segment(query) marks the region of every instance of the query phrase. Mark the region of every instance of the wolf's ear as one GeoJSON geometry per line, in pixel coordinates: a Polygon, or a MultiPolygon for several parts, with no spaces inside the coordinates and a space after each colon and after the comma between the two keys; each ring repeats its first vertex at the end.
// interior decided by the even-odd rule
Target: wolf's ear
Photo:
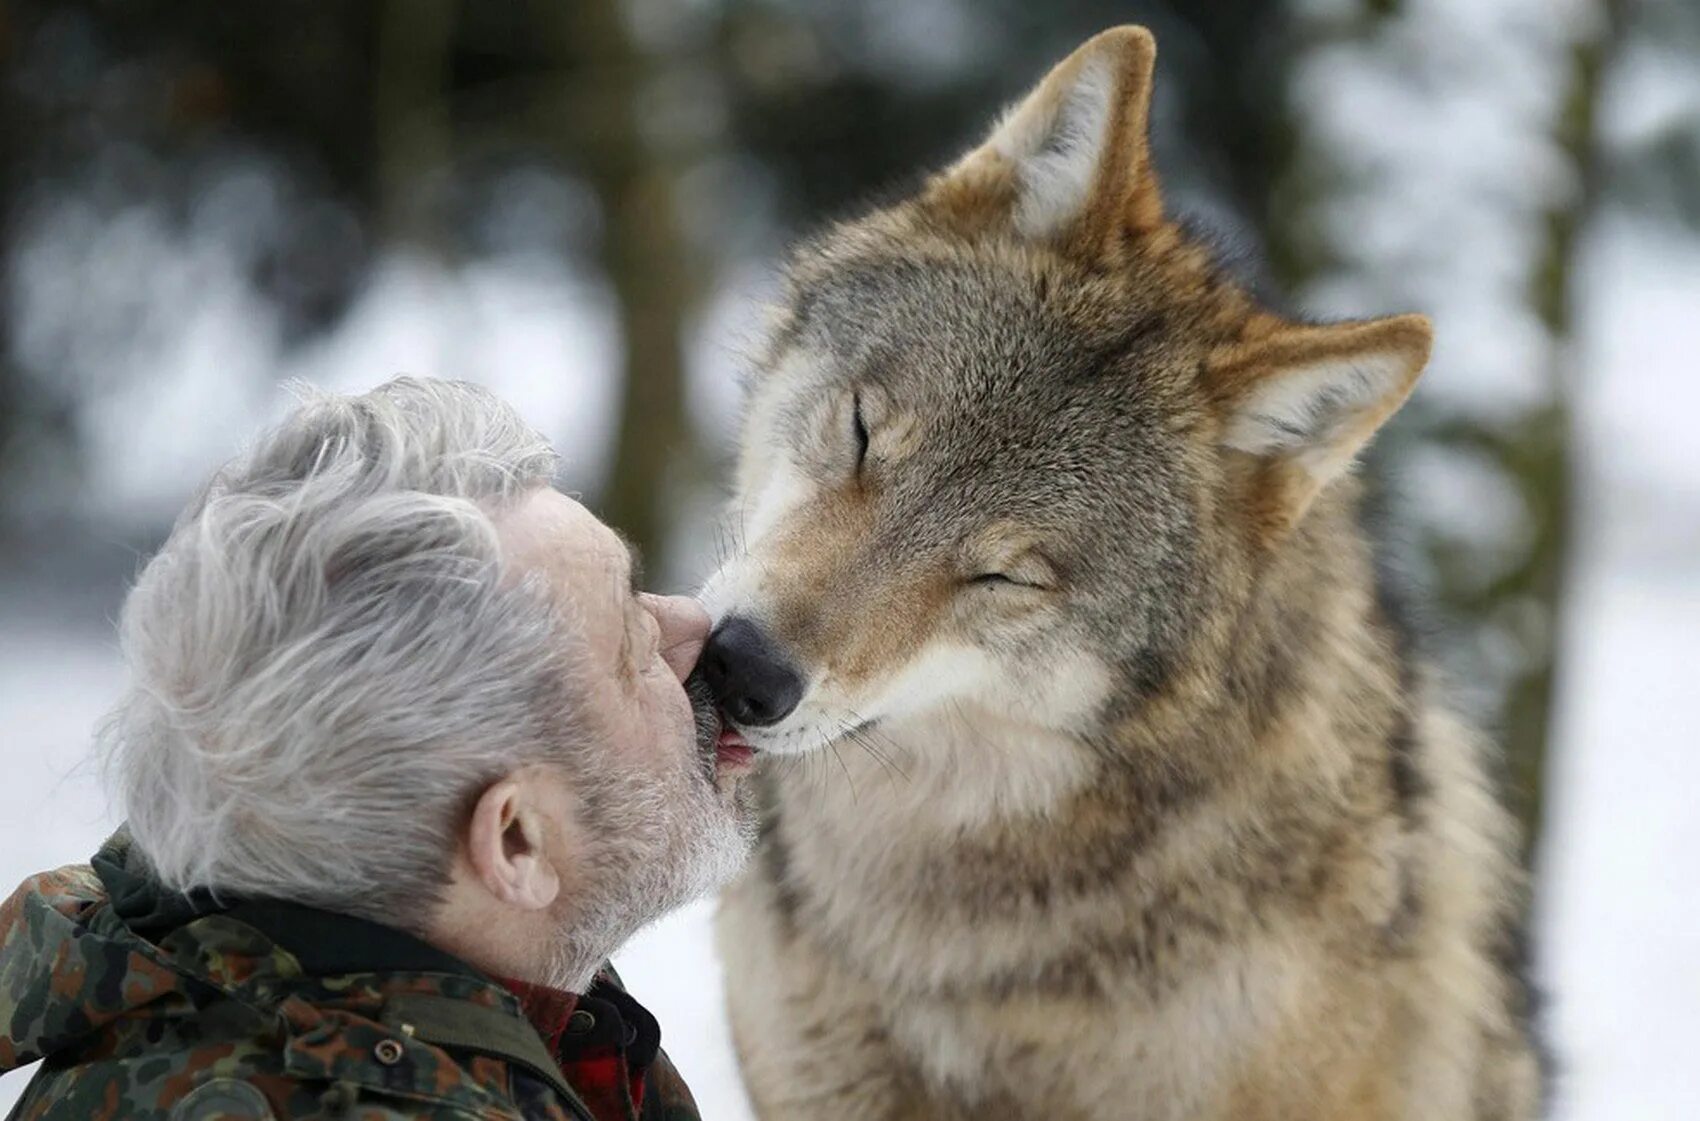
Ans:
{"type": "Polygon", "coordinates": [[[1280,482],[1274,508],[1264,512],[1278,531],[1296,523],[1320,490],[1345,470],[1368,440],[1408,397],[1427,361],[1432,341],[1431,323],[1422,315],[1405,315],[1369,321],[1315,326],[1282,323],[1237,346],[1225,360],[1214,364],[1210,386],[1223,407],[1222,443],[1230,449],[1265,459],[1280,469],[1273,476],[1280,482]]]}
{"type": "Polygon", "coordinates": [[[1161,221],[1161,203],[1146,141],[1156,42],[1144,27],[1122,26],[1098,34],[1057,65],[1027,97],[1004,115],[985,142],[934,181],[929,192],[933,202],[961,215],[1011,221],[1019,233],[1036,241],[1081,237],[1086,245],[1099,244],[1126,225],[1145,229],[1161,221]]]}

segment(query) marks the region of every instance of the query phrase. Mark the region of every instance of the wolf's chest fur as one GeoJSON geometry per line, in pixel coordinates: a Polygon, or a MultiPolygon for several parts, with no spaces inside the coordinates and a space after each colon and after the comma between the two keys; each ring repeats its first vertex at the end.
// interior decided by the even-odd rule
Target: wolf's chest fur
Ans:
{"type": "MultiPolygon", "coordinates": [[[[1395,813],[1379,743],[1325,753],[1347,761],[1334,770],[1306,751],[1302,768],[1265,770],[1244,788],[1189,792],[1159,806],[1088,763],[1080,746],[1029,734],[1024,764],[988,745],[998,733],[934,720],[888,730],[883,761],[859,752],[773,776],[766,833],[756,866],[724,902],[722,942],[737,987],[766,978],[732,998],[759,1019],[763,1003],[804,1039],[853,1029],[860,1047],[831,1046],[804,1066],[830,1083],[886,1080],[916,1118],[968,1116],[1116,1118],[1470,1116],[1474,1097],[1527,1093],[1522,1076],[1480,1073],[1482,1049],[1515,1026],[1498,1018],[1505,980],[1485,958],[1480,940],[1500,920],[1494,869],[1471,867],[1456,843],[1491,851],[1498,824],[1462,731],[1439,715],[1419,721],[1425,778],[1438,801],[1417,833],[1395,813]],[[983,751],[978,768],[960,755],[946,768],[916,762],[925,748],[936,762],[941,738],[983,751]],[[1424,1084],[1420,1100],[1407,1097],[1411,1079],[1424,1084]]],[[[1326,707],[1296,702],[1290,731],[1314,744],[1332,736],[1326,707]]],[[[807,1103],[813,1082],[789,1070],[780,1077],[807,1103]]],[[[772,1116],[842,1116],[800,1107],[772,1116]]],[[[767,1029],[739,1024],[740,1042],[767,1029]]]]}
{"type": "MultiPolygon", "coordinates": [[[[999,730],[929,721],[889,730],[884,746],[901,775],[866,756],[846,758],[827,783],[804,773],[778,777],[758,875],[794,935],[878,997],[876,1018],[932,1091],[969,1109],[1000,1100],[1063,1109],[1070,1098],[1090,1117],[1138,1089],[1153,1117],[1188,1116],[1217,1079],[1199,1060],[1233,1065],[1269,1028],[1291,1015],[1307,963],[1291,950],[1296,924],[1252,941],[1227,932],[1241,917],[1232,900],[1207,900],[1174,850],[1188,841],[1178,834],[1153,845],[1155,830],[1130,804],[1118,823],[1078,744],[1027,732],[1025,766],[987,746],[999,730]],[[983,749],[980,761],[959,758],[949,774],[931,765],[918,777],[916,758],[936,758],[941,737],[983,749]]],[[[1022,732],[1002,731],[1014,749],[1022,732]]]]}

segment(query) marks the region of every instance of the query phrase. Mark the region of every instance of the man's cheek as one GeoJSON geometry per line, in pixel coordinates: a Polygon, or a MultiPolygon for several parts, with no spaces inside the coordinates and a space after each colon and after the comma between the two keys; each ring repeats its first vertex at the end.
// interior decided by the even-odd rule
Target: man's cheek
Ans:
{"type": "Polygon", "coordinates": [[[664,688],[658,689],[654,701],[656,737],[670,754],[696,746],[703,734],[702,720],[712,715],[712,707],[707,702],[706,685],[688,683],[682,685],[674,679],[663,682],[664,688]],[[693,691],[701,694],[693,704],[693,691]]]}

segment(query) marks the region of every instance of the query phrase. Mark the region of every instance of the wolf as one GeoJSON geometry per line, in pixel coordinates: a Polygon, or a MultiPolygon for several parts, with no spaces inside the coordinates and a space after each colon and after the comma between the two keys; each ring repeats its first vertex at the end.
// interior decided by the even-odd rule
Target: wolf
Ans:
{"type": "Polygon", "coordinates": [[[797,250],[748,394],[733,514],[740,545],[703,589],[717,624],[701,665],[725,712],[762,757],[764,818],[757,859],[723,899],[716,924],[735,1045],[756,1111],[765,1121],[1524,1119],[1540,1110],[1543,1079],[1517,959],[1520,896],[1513,823],[1494,796],[1484,741],[1450,711],[1380,578],[1353,459],[1413,389],[1431,349],[1431,324],[1418,314],[1333,324],[1294,321],[1263,306],[1164,208],[1146,137],[1156,47],[1147,30],[1123,26],[1093,38],[1053,69],[972,151],[897,204],[834,227],[797,250]]]}

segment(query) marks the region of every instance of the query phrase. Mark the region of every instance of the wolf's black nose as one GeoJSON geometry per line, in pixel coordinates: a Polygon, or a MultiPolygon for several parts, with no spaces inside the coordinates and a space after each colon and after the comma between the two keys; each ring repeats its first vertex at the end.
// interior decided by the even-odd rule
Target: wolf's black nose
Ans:
{"type": "Polygon", "coordinates": [[[741,726],[766,726],[780,722],[795,709],[805,691],[802,677],[757,624],[748,618],[734,616],[726,618],[712,633],[700,658],[700,669],[723,711],[741,726]]]}

